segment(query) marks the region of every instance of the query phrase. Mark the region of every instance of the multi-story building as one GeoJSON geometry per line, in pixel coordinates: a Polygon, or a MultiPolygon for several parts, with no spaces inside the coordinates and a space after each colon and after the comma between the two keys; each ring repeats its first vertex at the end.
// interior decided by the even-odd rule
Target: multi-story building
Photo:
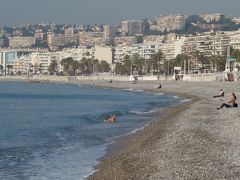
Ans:
{"type": "Polygon", "coordinates": [[[240,17],[234,17],[236,18],[232,18],[232,21],[236,23],[236,24],[240,24],[240,17]]]}
{"type": "Polygon", "coordinates": [[[0,47],[4,47],[4,40],[1,36],[0,39],[0,47]]]}
{"type": "Polygon", "coordinates": [[[22,56],[15,59],[14,62],[13,67],[14,67],[13,71],[17,74],[27,74],[28,72],[29,69],[30,71],[30,66],[32,59],[30,55],[24,55],[26,56],[22,56]]]}
{"type": "Polygon", "coordinates": [[[36,42],[34,37],[27,37],[13,36],[15,37],[11,37],[7,38],[9,39],[9,47],[12,48],[21,48],[30,47],[34,45],[35,43],[36,42]]]}
{"type": "Polygon", "coordinates": [[[99,47],[95,46],[94,49],[94,58],[99,60],[99,61],[103,60],[107,62],[111,65],[113,64],[113,48],[111,47],[99,47]]]}
{"type": "Polygon", "coordinates": [[[105,46],[106,42],[104,37],[104,33],[102,32],[79,32],[79,45],[82,46],[92,47],[96,45],[99,46],[105,46]]]}
{"type": "Polygon", "coordinates": [[[163,42],[166,38],[166,36],[154,35],[150,35],[148,36],[144,36],[143,39],[143,44],[159,44],[163,42]]]}
{"type": "Polygon", "coordinates": [[[65,28],[64,30],[64,34],[67,35],[73,35],[74,33],[74,28],[70,27],[69,28],[65,28]]]}
{"type": "Polygon", "coordinates": [[[122,21],[122,35],[128,35],[133,36],[138,34],[142,34],[144,33],[145,25],[143,21],[137,20],[125,20],[127,21],[122,21]]]}
{"type": "Polygon", "coordinates": [[[205,33],[199,34],[195,36],[186,36],[186,39],[183,46],[182,47],[182,52],[187,55],[189,55],[193,53],[194,52],[198,52],[206,56],[219,55],[226,55],[227,48],[229,45],[230,41],[230,37],[228,33],[224,32],[209,32],[205,33]]]}
{"type": "Polygon", "coordinates": [[[136,46],[132,46],[120,45],[115,47],[114,58],[114,63],[120,62],[121,64],[125,59],[125,57],[126,55],[130,57],[134,54],[137,54],[138,52],[138,47],[136,46]]]}
{"type": "Polygon", "coordinates": [[[8,49],[0,49],[0,65],[2,65],[5,71],[7,69],[7,65],[13,65],[14,63],[15,58],[17,58],[17,53],[18,55],[17,51],[12,50],[8,49]]]}
{"type": "Polygon", "coordinates": [[[225,17],[225,15],[220,13],[216,13],[212,14],[204,14],[199,16],[204,19],[207,23],[214,22],[215,21],[216,22],[220,20],[220,19],[225,17]]]}
{"type": "Polygon", "coordinates": [[[168,31],[180,30],[184,28],[185,26],[185,19],[183,15],[171,15],[167,16],[160,16],[156,18],[156,25],[150,26],[151,31],[152,30],[164,32],[165,31],[170,32],[168,31]]]}
{"type": "Polygon", "coordinates": [[[53,50],[61,48],[65,46],[78,45],[78,35],[76,34],[55,34],[52,32],[48,32],[47,40],[49,48],[53,50]]]}
{"type": "Polygon", "coordinates": [[[117,31],[117,27],[110,25],[104,25],[104,37],[107,44],[112,44],[115,36],[116,36],[117,31]]]}
{"type": "Polygon", "coordinates": [[[34,35],[35,39],[43,40],[44,38],[44,31],[43,33],[42,29],[38,29],[36,30],[34,35]]]}
{"type": "Polygon", "coordinates": [[[123,44],[129,46],[130,46],[137,43],[137,38],[133,36],[124,36],[122,37],[115,37],[114,40],[114,45],[117,46],[123,44]]]}

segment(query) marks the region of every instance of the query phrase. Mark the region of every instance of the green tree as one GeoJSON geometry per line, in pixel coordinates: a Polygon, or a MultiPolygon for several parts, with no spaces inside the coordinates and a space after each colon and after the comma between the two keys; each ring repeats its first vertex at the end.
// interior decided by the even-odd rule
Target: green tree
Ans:
{"type": "Polygon", "coordinates": [[[7,74],[9,75],[13,72],[11,72],[13,68],[13,65],[9,64],[7,66],[7,74]]]}
{"type": "Polygon", "coordinates": [[[110,66],[108,62],[103,60],[99,62],[98,69],[99,72],[109,72],[110,70],[110,66]]]}
{"type": "Polygon", "coordinates": [[[157,53],[153,54],[150,60],[150,63],[152,67],[153,72],[156,73],[156,71],[159,75],[160,74],[162,70],[161,68],[164,63],[165,59],[164,60],[164,56],[161,50],[160,49],[157,53]]]}
{"type": "Polygon", "coordinates": [[[58,65],[56,60],[53,60],[49,66],[48,69],[49,73],[52,74],[56,72],[57,72],[58,65]]]}
{"type": "Polygon", "coordinates": [[[76,71],[80,68],[80,63],[79,62],[74,60],[71,65],[71,69],[73,73],[74,77],[76,75],[76,71]]]}
{"type": "Polygon", "coordinates": [[[0,65],[0,75],[2,75],[4,67],[2,66],[4,65],[0,65]]]}
{"type": "Polygon", "coordinates": [[[62,62],[60,62],[63,67],[63,72],[66,74],[70,74],[71,76],[72,71],[71,73],[72,69],[72,66],[74,62],[74,59],[71,57],[67,57],[69,58],[65,58],[60,61],[62,62]]]}
{"type": "Polygon", "coordinates": [[[145,61],[143,58],[141,58],[139,54],[133,54],[132,58],[131,56],[131,61],[133,69],[134,70],[138,71],[138,74],[142,75],[143,73],[143,69],[145,61]]]}

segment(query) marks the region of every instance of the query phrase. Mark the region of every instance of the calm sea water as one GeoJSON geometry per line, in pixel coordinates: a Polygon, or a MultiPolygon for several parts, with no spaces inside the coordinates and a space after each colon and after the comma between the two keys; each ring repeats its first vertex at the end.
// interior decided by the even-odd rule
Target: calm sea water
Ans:
{"type": "Polygon", "coordinates": [[[42,84],[11,82],[0,82],[0,179],[8,180],[23,179],[35,180],[48,179],[56,179],[73,180],[82,179],[92,173],[93,166],[97,164],[100,157],[104,156],[107,145],[113,142],[115,138],[133,132],[147,124],[152,118],[156,110],[173,105],[180,102],[179,98],[157,94],[150,94],[142,92],[111,90],[96,88],[90,88],[78,85],[60,84],[42,84]],[[118,114],[118,122],[110,125],[103,122],[106,117],[113,113],[118,114]]]}

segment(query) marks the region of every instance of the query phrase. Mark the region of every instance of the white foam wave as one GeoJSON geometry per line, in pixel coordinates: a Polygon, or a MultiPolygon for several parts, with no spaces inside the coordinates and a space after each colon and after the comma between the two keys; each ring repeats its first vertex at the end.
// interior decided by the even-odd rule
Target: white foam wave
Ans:
{"type": "Polygon", "coordinates": [[[181,102],[180,103],[190,102],[192,100],[190,99],[184,99],[179,101],[181,102]]]}
{"type": "Polygon", "coordinates": [[[159,111],[159,109],[157,110],[156,108],[155,110],[145,111],[136,111],[132,110],[134,111],[128,111],[131,113],[140,115],[141,114],[147,114],[154,113],[158,111],[159,111]]]}

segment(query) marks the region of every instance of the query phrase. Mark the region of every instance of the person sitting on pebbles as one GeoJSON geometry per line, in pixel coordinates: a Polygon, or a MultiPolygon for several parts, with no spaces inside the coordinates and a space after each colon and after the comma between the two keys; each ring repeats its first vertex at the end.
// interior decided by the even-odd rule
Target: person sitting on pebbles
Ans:
{"type": "Polygon", "coordinates": [[[104,122],[109,123],[115,123],[117,119],[117,118],[116,114],[114,114],[105,120],[104,121],[104,122]]]}
{"type": "Polygon", "coordinates": [[[222,103],[220,107],[216,108],[219,110],[223,108],[224,107],[228,108],[233,107],[238,107],[238,104],[236,102],[236,96],[234,92],[232,92],[230,98],[226,103],[222,103]]]}

